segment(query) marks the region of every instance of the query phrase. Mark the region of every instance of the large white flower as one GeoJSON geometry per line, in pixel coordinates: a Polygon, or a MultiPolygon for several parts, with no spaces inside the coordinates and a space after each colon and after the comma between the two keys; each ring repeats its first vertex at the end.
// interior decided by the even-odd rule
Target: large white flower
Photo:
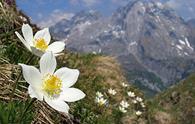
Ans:
{"type": "Polygon", "coordinates": [[[68,113],[69,107],[67,103],[65,102],[74,102],[79,100],[85,97],[85,95],[81,90],[74,88],[70,88],[71,86],[75,84],[77,80],[79,75],[79,71],[76,69],[71,69],[64,67],[59,69],[55,72],[54,72],[56,68],[56,60],[53,53],[51,52],[47,52],[41,57],[40,62],[40,71],[36,68],[32,66],[29,66],[24,64],[20,64],[22,67],[24,79],[29,83],[28,91],[30,95],[30,97],[35,98],[36,98],[41,101],[43,100],[48,103],[51,107],[61,112],[63,112],[68,113]]]}
{"type": "Polygon", "coordinates": [[[34,54],[40,57],[46,52],[50,51],[54,53],[56,56],[59,53],[64,50],[65,44],[66,43],[58,41],[53,43],[49,45],[51,38],[48,28],[45,28],[39,31],[33,36],[33,32],[31,27],[27,24],[23,24],[22,27],[22,33],[24,37],[24,38],[17,32],[14,33],[17,35],[17,36],[29,51],[30,51],[34,54]]]}

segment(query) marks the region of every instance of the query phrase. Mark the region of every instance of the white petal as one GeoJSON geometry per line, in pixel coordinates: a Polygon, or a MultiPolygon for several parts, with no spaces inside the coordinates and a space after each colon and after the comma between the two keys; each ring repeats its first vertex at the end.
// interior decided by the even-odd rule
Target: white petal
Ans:
{"type": "Polygon", "coordinates": [[[63,55],[61,54],[53,54],[56,56],[63,55]]]}
{"type": "Polygon", "coordinates": [[[43,38],[46,42],[48,45],[50,43],[51,37],[49,31],[49,29],[47,28],[45,28],[39,31],[35,34],[34,39],[38,39],[43,38]]]}
{"type": "Polygon", "coordinates": [[[74,88],[68,88],[64,90],[60,95],[59,99],[69,102],[74,102],[84,98],[86,96],[81,90],[74,88]]]}
{"type": "Polygon", "coordinates": [[[55,73],[54,75],[58,76],[62,81],[63,85],[63,88],[68,88],[75,84],[78,78],[79,74],[79,70],[75,69],[70,69],[66,67],[65,67],[58,69],[55,73]]]}
{"type": "Polygon", "coordinates": [[[44,98],[44,99],[50,106],[56,110],[61,112],[68,113],[69,109],[69,108],[68,104],[63,101],[62,101],[58,99],[52,99],[45,97],[44,98]]]}
{"type": "Polygon", "coordinates": [[[33,32],[31,27],[27,24],[23,24],[22,27],[22,32],[25,40],[31,45],[33,45],[33,32]]]}
{"type": "Polygon", "coordinates": [[[38,69],[33,66],[29,66],[24,64],[19,64],[22,68],[23,72],[23,76],[24,78],[27,82],[28,83],[32,86],[35,87],[40,87],[41,83],[42,83],[41,79],[41,75],[38,69]]]}
{"type": "Polygon", "coordinates": [[[56,59],[53,53],[51,52],[47,52],[44,54],[43,55],[40,60],[40,69],[42,76],[43,76],[47,74],[53,74],[55,70],[56,66],[56,59]]]}
{"type": "Polygon", "coordinates": [[[65,43],[63,42],[57,41],[49,45],[47,51],[52,51],[54,53],[58,53],[64,50],[65,46],[65,43]]]}
{"type": "Polygon", "coordinates": [[[33,87],[30,85],[29,84],[28,91],[28,92],[31,98],[36,98],[41,101],[43,100],[43,92],[42,94],[41,90],[38,89],[33,87]]]}
{"type": "Polygon", "coordinates": [[[20,40],[25,46],[29,51],[31,51],[30,46],[30,44],[25,40],[24,39],[18,32],[15,32],[15,33],[20,40]]]}
{"type": "Polygon", "coordinates": [[[40,50],[35,47],[30,47],[32,53],[37,56],[40,57],[44,54],[44,52],[40,50]]]}

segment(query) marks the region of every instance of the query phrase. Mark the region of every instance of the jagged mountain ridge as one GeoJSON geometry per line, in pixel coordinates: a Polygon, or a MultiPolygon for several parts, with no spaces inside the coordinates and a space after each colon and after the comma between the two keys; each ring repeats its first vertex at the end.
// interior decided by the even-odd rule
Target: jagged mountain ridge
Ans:
{"type": "Polygon", "coordinates": [[[184,20],[180,17],[172,10],[163,5],[162,3],[155,1],[135,0],[137,1],[132,1],[124,7],[120,8],[110,17],[105,17],[97,16],[96,12],[93,13],[89,12],[91,14],[90,18],[86,18],[80,23],[75,23],[74,21],[76,17],[83,18],[87,15],[86,11],[83,15],[80,13],[71,19],[72,25],[68,25],[66,21],[62,21],[51,28],[53,33],[55,29],[63,28],[63,25],[57,26],[64,22],[66,26],[64,30],[68,29],[68,33],[59,34],[62,32],[57,32],[60,36],[53,34],[57,38],[65,39],[67,43],[67,48],[74,51],[83,52],[89,52],[100,53],[117,57],[119,61],[124,69],[129,80],[143,89],[148,91],[159,92],[165,88],[184,78],[195,69],[194,44],[189,29],[184,20]]]}
{"type": "Polygon", "coordinates": [[[77,28],[75,27],[83,25],[83,26],[87,25],[86,26],[90,24],[90,21],[94,21],[101,17],[101,14],[96,11],[90,10],[92,11],[83,11],[85,10],[82,11],[78,13],[69,20],[65,19],[62,20],[55,25],[56,26],[51,27],[51,30],[54,35],[54,38],[59,39],[64,39],[70,34],[71,30],[77,30],[77,28]],[[59,28],[54,28],[57,27],[59,28]]]}

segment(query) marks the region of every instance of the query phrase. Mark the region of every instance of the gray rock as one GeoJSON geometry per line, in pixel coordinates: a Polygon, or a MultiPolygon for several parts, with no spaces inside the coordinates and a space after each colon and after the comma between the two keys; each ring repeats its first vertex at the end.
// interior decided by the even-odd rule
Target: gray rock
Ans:
{"type": "Polygon", "coordinates": [[[183,79],[195,70],[195,54],[194,49],[195,43],[192,43],[195,39],[192,35],[191,31],[186,23],[182,18],[175,14],[175,12],[169,8],[152,0],[138,0],[129,2],[129,4],[124,7],[120,8],[110,17],[103,17],[98,14],[98,12],[83,12],[79,13],[69,21],[63,20],[51,28],[54,36],[59,39],[65,39],[67,43],[67,48],[73,51],[89,53],[99,53],[116,57],[124,70],[129,81],[132,82],[151,95],[161,91],[174,84],[179,80],[183,79]]]}

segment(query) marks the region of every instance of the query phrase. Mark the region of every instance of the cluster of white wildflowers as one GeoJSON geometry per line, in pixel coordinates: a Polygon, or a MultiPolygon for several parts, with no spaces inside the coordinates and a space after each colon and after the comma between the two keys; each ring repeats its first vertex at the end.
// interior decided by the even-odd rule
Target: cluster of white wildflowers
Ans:
{"type": "Polygon", "coordinates": [[[104,96],[101,92],[97,91],[96,94],[95,102],[99,105],[97,106],[105,106],[108,102],[108,100],[104,98],[104,96]]]}
{"type": "Polygon", "coordinates": [[[129,97],[124,98],[119,102],[121,103],[114,103],[115,101],[112,102],[112,98],[114,98],[114,97],[117,93],[117,91],[115,89],[111,88],[107,89],[107,92],[102,92],[104,93],[97,91],[96,94],[95,101],[98,105],[99,106],[104,106],[108,104],[108,100],[110,105],[114,104],[113,105],[113,107],[118,106],[118,110],[123,113],[126,113],[131,109],[130,104],[131,103],[133,103],[135,107],[135,115],[139,117],[143,114],[144,111],[143,111],[146,106],[145,106],[143,98],[142,98],[135,94],[136,93],[132,91],[128,91],[129,88],[127,87],[129,86],[128,83],[122,82],[121,84],[124,89],[125,93],[127,93],[127,96],[129,97]]]}
{"type": "Polygon", "coordinates": [[[61,112],[63,112],[68,113],[69,109],[69,105],[65,102],[74,102],[79,100],[85,97],[85,94],[80,90],[76,88],[69,88],[75,84],[79,76],[79,70],[75,69],[71,69],[66,67],[61,68],[57,70],[56,69],[57,64],[55,56],[60,54],[59,53],[64,50],[65,46],[64,42],[57,41],[59,42],[53,42],[53,43],[49,45],[51,38],[48,28],[43,28],[45,29],[39,31],[34,35],[33,36],[33,31],[31,27],[27,24],[23,24],[22,29],[23,38],[18,32],[15,32],[18,37],[28,50],[34,54],[40,57],[40,70],[39,70],[33,66],[31,66],[23,64],[19,64],[22,68],[23,72],[23,76],[29,85],[28,89],[28,93],[29,93],[31,98],[36,98],[41,101],[45,100],[44,101],[53,108],[61,112]]]}
{"type": "MultiPolygon", "coordinates": [[[[95,102],[100,106],[107,105],[108,103],[108,99],[106,99],[107,95],[104,96],[101,92],[97,91],[96,93],[95,102]]],[[[107,94],[108,93],[110,97],[113,96],[115,96],[117,93],[115,89],[110,88],[107,90],[107,94]]],[[[105,94],[106,94],[106,93],[105,92],[105,94]]]]}
{"type": "MultiPolygon", "coordinates": [[[[142,108],[143,109],[146,107],[144,103],[142,98],[135,95],[135,93],[131,91],[130,91],[126,93],[129,95],[127,96],[131,97],[133,105],[134,104],[139,104],[142,108]]],[[[142,113],[142,111],[139,110],[134,113],[138,116],[140,116],[142,113]]]]}
{"type": "Polygon", "coordinates": [[[132,100],[134,104],[138,104],[143,108],[145,108],[146,107],[144,103],[142,98],[137,96],[136,98],[132,100]]]}
{"type": "Polygon", "coordinates": [[[123,100],[120,102],[119,109],[122,113],[126,113],[129,106],[129,103],[123,100]]]}
{"type": "MultiPolygon", "coordinates": [[[[141,106],[141,108],[139,107],[135,107],[140,109],[141,110],[136,110],[135,115],[140,116],[141,116],[143,112],[141,111],[143,110],[147,107],[146,106],[143,99],[141,97],[137,96],[136,96],[135,92],[131,91],[127,91],[127,95],[131,98],[131,102],[135,105],[141,106]]],[[[119,109],[121,112],[126,113],[127,112],[127,108],[121,106],[121,105],[120,103],[119,109]]],[[[122,86],[127,90],[128,84],[124,82],[122,82],[122,86]]],[[[124,104],[124,101],[123,102],[124,104]]]]}

